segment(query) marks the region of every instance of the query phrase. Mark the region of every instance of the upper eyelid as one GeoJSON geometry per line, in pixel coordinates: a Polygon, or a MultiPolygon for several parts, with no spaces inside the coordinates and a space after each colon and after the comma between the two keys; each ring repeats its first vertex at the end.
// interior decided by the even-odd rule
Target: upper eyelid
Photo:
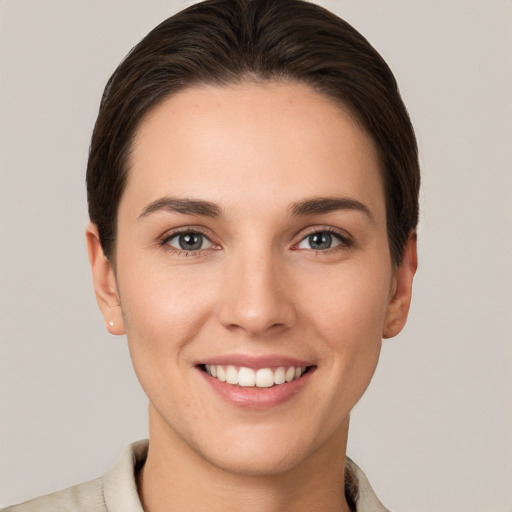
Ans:
{"type": "Polygon", "coordinates": [[[183,227],[173,228],[164,232],[159,238],[164,241],[172,238],[181,234],[188,233],[196,233],[200,234],[205,237],[213,243],[213,238],[210,231],[200,226],[185,226],[183,227]]]}
{"type": "Polygon", "coordinates": [[[353,238],[351,234],[345,230],[340,228],[336,228],[332,226],[323,226],[312,226],[303,230],[297,235],[298,241],[300,241],[309,236],[316,233],[324,232],[328,232],[334,235],[336,235],[343,239],[350,240],[353,238]]]}

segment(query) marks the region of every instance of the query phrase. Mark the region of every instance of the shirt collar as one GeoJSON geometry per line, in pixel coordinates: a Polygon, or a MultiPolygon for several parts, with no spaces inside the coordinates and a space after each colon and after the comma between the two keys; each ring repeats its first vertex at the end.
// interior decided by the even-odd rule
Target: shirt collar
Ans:
{"type": "Polygon", "coordinates": [[[136,476],[137,471],[145,462],[147,455],[149,443],[148,440],[140,440],[128,446],[114,465],[103,477],[103,490],[106,507],[109,512],[144,512],[139,497],[137,489],[136,476]]]}

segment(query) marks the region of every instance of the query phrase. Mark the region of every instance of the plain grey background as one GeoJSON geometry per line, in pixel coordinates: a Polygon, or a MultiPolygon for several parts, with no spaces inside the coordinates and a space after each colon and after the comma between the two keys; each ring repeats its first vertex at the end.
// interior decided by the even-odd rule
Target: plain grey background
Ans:
{"type": "MultiPolygon", "coordinates": [[[[512,54],[512,2],[508,0],[326,0],[319,2],[346,19],[368,38],[393,68],[417,131],[423,174],[419,239],[420,261],[409,324],[397,339],[386,341],[373,383],[353,413],[348,453],[363,467],[383,503],[395,512],[512,511],[512,54]]],[[[104,82],[127,51],[155,25],[192,1],[165,0],[4,0],[0,2],[0,316],[0,506],[20,501],[102,475],[129,442],[147,436],[146,400],[134,377],[124,339],[108,336],[95,303],[85,249],[84,230],[87,220],[84,176],[89,140],[104,82]]]]}

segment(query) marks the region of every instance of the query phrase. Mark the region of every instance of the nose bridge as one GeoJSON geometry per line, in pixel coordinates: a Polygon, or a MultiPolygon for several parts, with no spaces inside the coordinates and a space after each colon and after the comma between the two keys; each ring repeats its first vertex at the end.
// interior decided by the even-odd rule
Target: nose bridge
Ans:
{"type": "Polygon", "coordinates": [[[261,334],[270,329],[284,328],[293,324],[295,320],[295,309],[293,303],[292,296],[286,286],[287,274],[282,267],[282,262],[273,252],[271,245],[261,245],[249,243],[235,251],[227,266],[226,285],[220,313],[222,323],[227,327],[233,328],[237,327],[251,334],[261,334]]]}

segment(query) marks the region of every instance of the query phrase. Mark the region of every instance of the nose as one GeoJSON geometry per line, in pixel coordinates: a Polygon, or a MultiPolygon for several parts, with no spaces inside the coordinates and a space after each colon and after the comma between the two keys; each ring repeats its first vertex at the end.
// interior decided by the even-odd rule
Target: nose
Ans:
{"type": "Polygon", "coordinates": [[[269,249],[265,254],[240,254],[227,264],[221,302],[218,309],[220,322],[227,328],[231,330],[240,330],[251,336],[262,335],[279,332],[292,326],[296,321],[296,310],[293,299],[293,288],[289,274],[276,260],[269,249]]]}

